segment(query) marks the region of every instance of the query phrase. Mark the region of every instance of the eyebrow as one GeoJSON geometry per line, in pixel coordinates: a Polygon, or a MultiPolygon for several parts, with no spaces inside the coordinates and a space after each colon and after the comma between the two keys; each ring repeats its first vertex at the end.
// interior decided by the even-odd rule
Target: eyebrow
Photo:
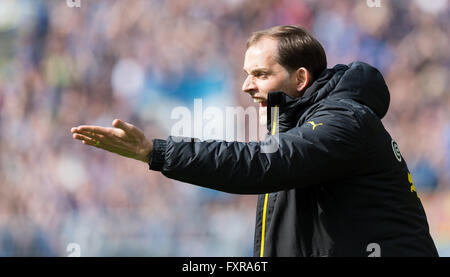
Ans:
{"type": "MultiPolygon", "coordinates": [[[[266,68],[262,67],[258,68],[256,68],[251,70],[250,73],[254,74],[257,73],[270,73],[270,70],[266,68]]],[[[248,74],[249,74],[245,68],[243,68],[243,71],[248,74]]]]}

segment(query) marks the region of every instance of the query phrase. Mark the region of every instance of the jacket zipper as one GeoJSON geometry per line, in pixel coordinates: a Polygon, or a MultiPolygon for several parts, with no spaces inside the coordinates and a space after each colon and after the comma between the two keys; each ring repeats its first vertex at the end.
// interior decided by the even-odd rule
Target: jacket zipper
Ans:
{"type": "MultiPolygon", "coordinates": [[[[265,232],[265,228],[267,209],[268,198],[269,194],[267,193],[266,192],[265,197],[263,211],[262,227],[261,238],[261,244],[260,257],[263,257],[264,255],[264,250],[265,232]]],[[[275,135],[276,133],[276,125],[278,114],[278,107],[279,106],[275,105],[274,110],[274,117],[272,127],[272,135],[275,135]]]]}

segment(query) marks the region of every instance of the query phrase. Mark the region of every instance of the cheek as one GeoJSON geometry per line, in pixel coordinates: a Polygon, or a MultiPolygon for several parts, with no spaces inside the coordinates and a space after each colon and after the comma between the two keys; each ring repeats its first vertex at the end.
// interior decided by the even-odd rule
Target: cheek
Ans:
{"type": "Polygon", "coordinates": [[[291,96],[295,96],[292,94],[295,94],[296,90],[296,85],[295,80],[293,83],[292,80],[290,78],[286,77],[287,78],[280,78],[277,83],[277,90],[282,91],[287,94],[291,96]]]}
{"type": "Polygon", "coordinates": [[[261,80],[261,81],[257,83],[258,90],[259,94],[261,94],[267,96],[267,95],[269,91],[273,91],[273,87],[274,88],[272,83],[266,80],[261,80]]]}
{"type": "Polygon", "coordinates": [[[288,84],[285,79],[275,79],[268,81],[265,85],[265,90],[266,92],[273,91],[284,91],[288,88],[288,84]]]}

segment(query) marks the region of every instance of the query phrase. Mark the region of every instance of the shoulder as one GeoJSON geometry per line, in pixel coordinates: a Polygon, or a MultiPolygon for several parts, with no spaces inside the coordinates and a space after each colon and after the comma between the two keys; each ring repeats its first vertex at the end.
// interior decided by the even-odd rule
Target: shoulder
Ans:
{"type": "MultiPolygon", "coordinates": [[[[321,132],[318,132],[317,135],[320,133],[324,136],[331,136],[334,134],[341,136],[347,136],[355,141],[365,141],[369,137],[384,132],[385,129],[380,119],[369,107],[350,99],[325,99],[312,106],[304,113],[297,126],[304,126],[305,129],[314,128],[309,125],[322,123],[327,128],[322,128],[321,132]]],[[[319,128],[315,128],[315,130],[319,130],[319,128]]]]}
{"type": "Polygon", "coordinates": [[[383,128],[381,121],[377,114],[373,111],[367,106],[354,100],[350,99],[339,99],[327,98],[313,106],[311,108],[307,113],[306,119],[326,114],[337,119],[348,120],[349,123],[353,122],[352,123],[358,126],[358,128],[365,129],[370,132],[383,128]]]}
{"type": "Polygon", "coordinates": [[[362,112],[360,107],[354,106],[346,101],[335,100],[327,99],[323,99],[323,100],[313,105],[307,110],[302,118],[302,124],[312,119],[317,118],[326,118],[332,121],[334,120],[339,121],[349,121],[359,126],[361,121],[357,120],[362,112]]]}

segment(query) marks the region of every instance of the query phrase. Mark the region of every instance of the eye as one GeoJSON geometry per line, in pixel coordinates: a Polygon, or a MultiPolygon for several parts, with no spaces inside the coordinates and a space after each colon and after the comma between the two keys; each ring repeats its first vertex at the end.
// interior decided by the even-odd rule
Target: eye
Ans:
{"type": "Polygon", "coordinates": [[[264,79],[268,77],[268,74],[265,72],[258,72],[253,75],[256,77],[262,79],[264,79]]]}

